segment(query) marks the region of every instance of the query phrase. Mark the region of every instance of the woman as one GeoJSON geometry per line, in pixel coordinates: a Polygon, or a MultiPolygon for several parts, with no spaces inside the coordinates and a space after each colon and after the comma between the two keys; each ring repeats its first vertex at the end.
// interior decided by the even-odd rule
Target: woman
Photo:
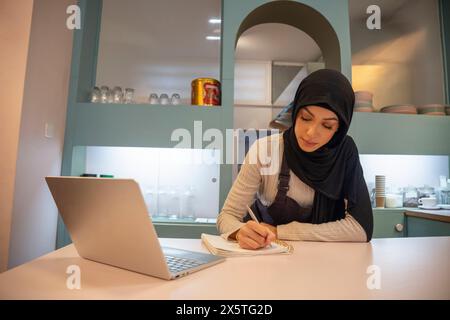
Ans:
{"type": "Polygon", "coordinates": [[[323,69],[312,73],[300,83],[295,96],[292,117],[292,126],[282,134],[273,135],[257,140],[250,149],[226,200],[217,222],[218,230],[228,239],[236,239],[241,247],[248,249],[257,249],[265,246],[274,239],[324,241],[348,241],[363,242],[371,240],[373,228],[373,217],[370,199],[355,143],[347,133],[352,118],[354,101],[354,93],[350,83],[339,71],[323,69]],[[274,146],[273,142],[278,142],[279,147],[274,148],[266,147],[271,158],[275,158],[273,152],[279,152],[279,169],[276,173],[263,174],[261,161],[248,161],[263,145],[274,146]],[[247,213],[247,205],[251,207],[261,223],[251,220],[247,213]]]}

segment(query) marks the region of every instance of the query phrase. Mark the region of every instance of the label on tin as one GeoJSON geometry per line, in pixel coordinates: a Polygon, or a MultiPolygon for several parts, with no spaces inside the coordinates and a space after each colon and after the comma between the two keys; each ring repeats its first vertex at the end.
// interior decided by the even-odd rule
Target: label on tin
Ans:
{"type": "Polygon", "coordinates": [[[215,105],[220,105],[220,89],[216,83],[204,83],[204,95],[203,100],[204,104],[215,105]]]}

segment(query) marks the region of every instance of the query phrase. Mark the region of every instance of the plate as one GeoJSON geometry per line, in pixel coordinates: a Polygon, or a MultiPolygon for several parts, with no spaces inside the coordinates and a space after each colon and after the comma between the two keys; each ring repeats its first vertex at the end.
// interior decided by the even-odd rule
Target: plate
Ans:
{"type": "Polygon", "coordinates": [[[441,204],[438,206],[442,209],[445,209],[450,210],[450,204],[441,204]]]}
{"type": "Polygon", "coordinates": [[[438,210],[442,208],[439,206],[430,207],[426,206],[418,206],[418,208],[428,210],[438,210]]]}
{"type": "Polygon", "coordinates": [[[387,113],[393,113],[412,114],[417,114],[417,109],[415,106],[411,105],[393,105],[389,106],[381,107],[380,112],[387,113]]]}

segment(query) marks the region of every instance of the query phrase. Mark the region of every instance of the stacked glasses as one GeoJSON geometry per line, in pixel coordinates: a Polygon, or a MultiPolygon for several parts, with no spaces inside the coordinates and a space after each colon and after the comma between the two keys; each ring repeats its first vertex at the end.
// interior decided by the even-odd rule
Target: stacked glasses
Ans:
{"type": "Polygon", "coordinates": [[[385,206],[386,193],[385,189],[386,181],[386,177],[383,175],[376,175],[375,178],[376,188],[375,192],[376,202],[376,207],[379,208],[384,208],[385,206]]]}
{"type": "Polygon", "coordinates": [[[123,92],[121,87],[117,86],[112,89],[105,85],[100,87],[94,87],[91,92],[90,99],[91,103],[115,103],[119,104],[123,103],[128,104],[134,103],[134,89],[130,88],[126,88],[123,92]]]}
{"type": "Polygon", "coordinates": [[[171,98],[169,98],[168,94],[164,93],[162,93],[159,97],[159,99],[157,93],[151,93],[149,97],[149,102],[150,104],[154,104],[169,105],[169,104],[174,105],[179,105],[180,103],[180,99],[181,99],[180,95],[176,93],[172,94],[171,98]]]}

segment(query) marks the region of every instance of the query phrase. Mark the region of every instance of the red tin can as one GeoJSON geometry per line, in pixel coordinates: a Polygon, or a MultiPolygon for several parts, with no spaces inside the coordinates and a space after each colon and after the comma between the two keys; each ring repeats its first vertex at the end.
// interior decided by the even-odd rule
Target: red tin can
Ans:
{"type": "Polygon", "coordinates": [[[217,106],[221,104],[221,92],[220,83],[218,80],[211,78],[197,78],[192,81],[191,86],[192,87],[191,94],[191,105],[208,106],[217,106]]]}

